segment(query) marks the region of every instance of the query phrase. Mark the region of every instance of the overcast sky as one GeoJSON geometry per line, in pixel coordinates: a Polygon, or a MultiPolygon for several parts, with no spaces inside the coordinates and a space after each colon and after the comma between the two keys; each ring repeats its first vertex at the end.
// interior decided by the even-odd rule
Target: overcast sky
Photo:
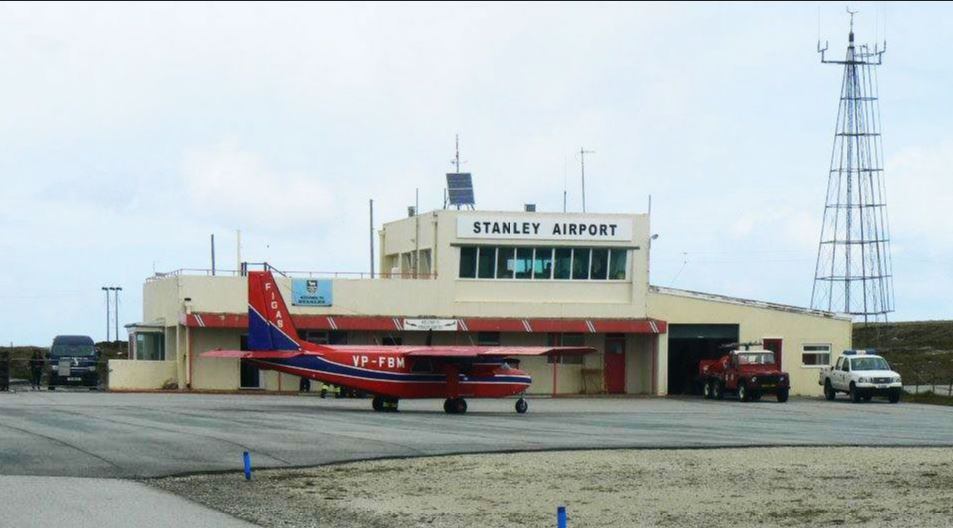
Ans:
{"type": "MultiPolygon", "coordinates": [[[[460,133],[464,168],[474,173],[478,208],[511,211],[536,202],[540,211],[561,211],[563,187],[568,184],[570,210],[580,209],[578,148],[597,151],[586,160],[588,209],[595,212],[645,212],[650,193],[653,200],[652,282],[656,284],[800,305],[809,303],[842,70],[819,62],[815,49],[818,30],[838,57],[846,47],[847,19],[842,4],[690,5],[617,4],[319,5],[287,4],[0,4],[0,310],[0,342],[48,344],[55,334],[76,333],[105,338],[103,284],[122,285],[120,325],[142,319],[142,282],[155,271],[209,267],[208,234],[217,234],[220,267],[234,268],[235,229],[242,229],[244,258],[294,270],[367,271],[367,200],[374,198],[378,220],[400,219],[419,188],[422,211],[440,207],[455,134],[460,133]]],[[[949,4],[857,4],[857,40],[887,36],[889,47],[880,76],[888,205],[892,234],[898,320],[953,318],[953,178],[953,72],[946,54],[953,46],[949,4]]]]}

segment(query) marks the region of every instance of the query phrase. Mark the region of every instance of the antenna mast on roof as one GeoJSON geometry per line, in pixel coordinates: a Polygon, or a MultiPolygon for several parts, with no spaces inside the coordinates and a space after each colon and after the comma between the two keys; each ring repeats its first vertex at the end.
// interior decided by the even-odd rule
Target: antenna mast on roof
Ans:
{"type": "Polygon", "coordinates": [[[450,163],[454,165],[456,172],[446,174],[447,180],[444,209],[449,205],[455,206],[459,210],[461,205],[473,210],[475,203],[471,173],[460,173],[460,166],[459,135],[455,135],[455,157],[450,163]]]}
{"type": "Polygon", "coordinates": [[[585,180],[585,155],[595,153],[595,151],[587,150],[580,148],[581,171],[582,193],[582,212],[586,213],[586,203],[585,180]]]}

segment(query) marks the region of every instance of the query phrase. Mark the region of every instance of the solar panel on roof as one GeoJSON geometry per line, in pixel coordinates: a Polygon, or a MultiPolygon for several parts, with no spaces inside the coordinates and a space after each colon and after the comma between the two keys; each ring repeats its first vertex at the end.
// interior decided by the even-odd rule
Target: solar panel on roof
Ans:
{"type": "Polygon", "coordinates": [[[471,173],[447,173],[447,183],[448,199],[450,204],[458,206],[463,205],[474,205],[475,201],[471,173]]]}

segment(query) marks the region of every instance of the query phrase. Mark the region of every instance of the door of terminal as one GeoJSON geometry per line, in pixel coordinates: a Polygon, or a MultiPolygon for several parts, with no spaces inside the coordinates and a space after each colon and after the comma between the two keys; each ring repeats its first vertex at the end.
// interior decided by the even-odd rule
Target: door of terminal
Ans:
{"type": "Polygon", "coordinates": [[[783,369],[782,361],[783,339],[779,338],[764,338],[762,341],[763,348],[771,351],[775,353],[775,359],[779,367],[783,369]]]}
{"type": "Polygon", "coordinates": [[[624,336],[607,335],[605,343],[604,362],[604,376],[606,392],[610,394],[621,394],[625,393],[625,379],[626,364],[625,341],[624,336]]]}

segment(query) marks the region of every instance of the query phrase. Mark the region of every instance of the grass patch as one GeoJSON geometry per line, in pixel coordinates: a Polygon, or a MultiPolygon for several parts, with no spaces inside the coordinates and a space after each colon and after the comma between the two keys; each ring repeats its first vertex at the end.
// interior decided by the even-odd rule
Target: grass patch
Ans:
{"type": "MultiPolygon", "coordinates": [[[[953,321],[919,321],[907,322],[865,324],[855,324],[853,330],[853,346],[857,349],[876,349],[904,379],[905,385],[949,385],[953,378],[953,321]]],[[[924,401],[924,403],[940,403],[933,401],[924,401]]]]}
{"type": "Polygon", "coordinates": [[[914,403],[918,403],[938,405],[953,406],[953,397],[936,394],[930,391],[922,392],[918,394],[904,394],[904,401],[914,403]]]}

